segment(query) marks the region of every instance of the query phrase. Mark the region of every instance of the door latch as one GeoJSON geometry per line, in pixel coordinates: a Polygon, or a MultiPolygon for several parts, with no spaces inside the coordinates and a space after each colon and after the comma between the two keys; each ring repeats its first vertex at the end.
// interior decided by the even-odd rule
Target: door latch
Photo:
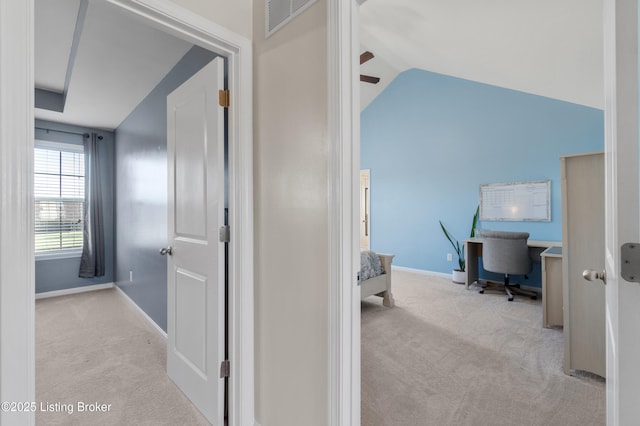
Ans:
{"type": "Polygon", "coordinates": [[[621,260],[621,275],[624,280],[631,282],[636,282],[640,283],[640,243],[626,243],[621,246],[620,258],[621,260]]]}

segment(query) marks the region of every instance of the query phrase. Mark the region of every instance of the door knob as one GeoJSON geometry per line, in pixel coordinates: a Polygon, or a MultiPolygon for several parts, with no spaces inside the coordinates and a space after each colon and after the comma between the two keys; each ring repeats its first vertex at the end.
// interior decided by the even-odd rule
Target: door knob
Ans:
{"type": "Polygon", "coordinates": [[[594,281],[598,279],[602,281],[605,285],[606,283],[606,275],[605,271],[599,272],[589,269],[587,269],[583,271],[583,278],[586,280],[590,281],[594,281]]]}
{"type": "Polygon", "coordinates": [[[161,256],[162,255],[167,255],[165,254],[172,255],[173,253],[173,248],[170,246],[166,248],[162,248],[160,251],[161,256]]]}

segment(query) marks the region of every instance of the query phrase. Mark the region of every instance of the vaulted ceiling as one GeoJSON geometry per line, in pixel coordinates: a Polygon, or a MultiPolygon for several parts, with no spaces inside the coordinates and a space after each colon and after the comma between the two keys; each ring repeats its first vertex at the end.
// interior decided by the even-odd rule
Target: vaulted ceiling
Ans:
{"type": "MultiPolygon", "coordinates": [[[[362,73],[382,77],[378,85],[360,83],[363,109],[400,73],[412,67],[603,109],[603,79],[602,0],[365,0],[360,9],[362,49],[371,51],[377,56],[360,67],[362,73]]],[[[139,23],[131,17],[121,14],[106,2],[83,0],[35,0],[35,82],[40,94],[64,107],[63,112],[36,107],[36,118],[108,129],[116,128],[190,48],[191,44],[139,23]]]]}
{"type": "Polygon", "coordinates": [[[412,68],[417,68],[597,108],[604,108],[603,60],[603,1],[598,0],[367,0],[361,6],[361,38],[362,48],[373,52],[377,57],[362,66],[362,73],[383,77],[377,86],[361,83],[363,108],[400,72],[412,68]]]}

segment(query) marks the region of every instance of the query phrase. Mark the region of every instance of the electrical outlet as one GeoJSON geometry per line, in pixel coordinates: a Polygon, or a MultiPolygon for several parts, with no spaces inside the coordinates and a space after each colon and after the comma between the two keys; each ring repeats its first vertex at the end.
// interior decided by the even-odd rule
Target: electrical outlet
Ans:
{"type": "Polygon", "coordinates": [[[447,253],[447,261],[451,262],[453,260],[452,253],[447,253]]]}
{"type": "Polygon", "coordinates": [[[129,272],[129,277],[131,283],[133,280],[133,272],[131,269],[129,272]]]}

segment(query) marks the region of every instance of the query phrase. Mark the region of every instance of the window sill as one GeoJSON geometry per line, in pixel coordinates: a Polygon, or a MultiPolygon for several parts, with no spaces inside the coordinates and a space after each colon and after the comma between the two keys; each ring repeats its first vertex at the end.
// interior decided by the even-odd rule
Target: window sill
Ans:
{"type": "Polygon", "coordinates": [[[82,251],[75,250],[73,251],[57,251],[54,253],[39,253],[35,254],[35,261],[56,260],[60,259],[79,258],[82,256],[82,251]]]}

